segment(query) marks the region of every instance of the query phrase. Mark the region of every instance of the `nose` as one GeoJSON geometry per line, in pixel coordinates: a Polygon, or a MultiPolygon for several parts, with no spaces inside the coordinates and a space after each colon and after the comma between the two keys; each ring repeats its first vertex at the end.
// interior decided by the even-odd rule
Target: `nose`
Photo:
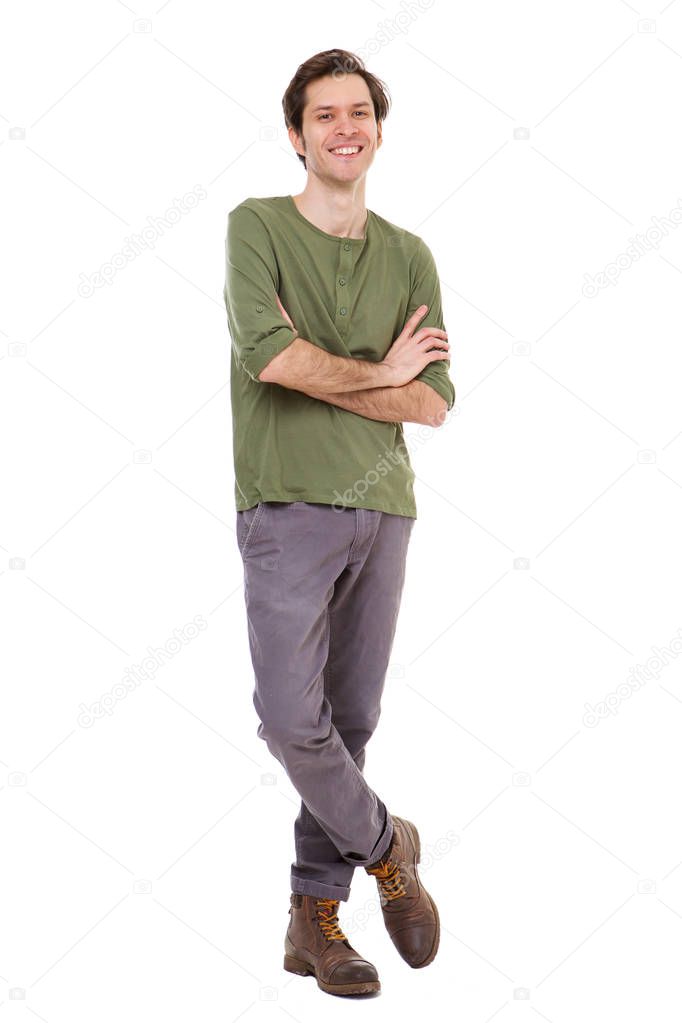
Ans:
{"type": "Polygon", "coordinates": [[[341,122],[341,124],[337,128],[337,132],[340,132],[345,135],[350,131],[351,134],[355,134],[357,130],[356,126],[351,119],[345,119],[347,120],[341,122]]]}

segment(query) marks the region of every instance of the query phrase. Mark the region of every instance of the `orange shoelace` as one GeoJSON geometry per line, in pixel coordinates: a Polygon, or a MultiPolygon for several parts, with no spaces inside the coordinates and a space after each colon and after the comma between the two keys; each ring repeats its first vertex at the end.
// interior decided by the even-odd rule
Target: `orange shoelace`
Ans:
{"type": "Polygon", "coordinates": [[[316,903],[319,922],[325,936],[329,940],[346,940],[346,936],[341,929],[337,916],[339,900],[327,899],[317,899],[316,903]]]}
{"type": "Polygon", "coordinates": [[[380,866],[368,871],[370,873],[377,878],[381,892],[387,900],[395,899],[406,894],[406,890],[402,880],[398,864],[388,860],[381,862],[380,866]]]}

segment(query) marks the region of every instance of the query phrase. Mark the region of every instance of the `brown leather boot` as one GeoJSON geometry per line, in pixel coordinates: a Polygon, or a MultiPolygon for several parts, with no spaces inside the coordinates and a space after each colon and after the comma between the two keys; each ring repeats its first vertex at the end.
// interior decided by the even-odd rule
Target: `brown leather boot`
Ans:
{"type": "Polygon", "coordinates": [[[366,867],[366,872],[376,878],[380,896],[385,925],[394,944],[403,959],[413,968],[421,968],[432,962],[438,950],[440,929],[438,912],[435,904],[419,879],[416,866],[420,859],[420,841],[416,827],[409,821],[391,814],[394,829],[391,845],[382,859],[366,867]]]}
{"type": "Polygon", "coordinates": [[[360,956],[351,946],[340,927],[337,916],[339,900],[323,898],[295,893],[291,893],[289,914],[290,918],[285,940],[284,970],[300,975],[314,975],[320,988],[325,992],[340,995],[361,994],[380,991],[380,984],[375,967],[360,956]]]}

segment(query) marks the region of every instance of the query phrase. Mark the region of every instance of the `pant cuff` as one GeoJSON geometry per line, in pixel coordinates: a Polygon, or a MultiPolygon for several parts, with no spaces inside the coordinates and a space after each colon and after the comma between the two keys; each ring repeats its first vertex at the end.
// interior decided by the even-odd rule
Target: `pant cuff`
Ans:
{"type": "Polygon", "coordinates": [[[342,855],[344,860],[357,868],[369,866],[379,860],[388,850],[391,844],[393,836],[393,822],[391,817],[386,809],[384,827],[371,852],[367,858],[361,858],[355,855],[347,856],[342,855]]]}
{"type": "Polygon", "coordinates": [[[391,844],[393,837],[393,822],[390,813],[386,809],[386,821],[384,829],[365,865],[368,866],[380,860],[388,850],[391,844]]]}
{"type": "Polygon", "coordinates": [[[320,898],[328,898],[343,901],[348,901],[350,894],[350,886],[339,886],[311,880],[305,880],[291,875],[291,892],[299,894],[313,896],[320,898]]]}

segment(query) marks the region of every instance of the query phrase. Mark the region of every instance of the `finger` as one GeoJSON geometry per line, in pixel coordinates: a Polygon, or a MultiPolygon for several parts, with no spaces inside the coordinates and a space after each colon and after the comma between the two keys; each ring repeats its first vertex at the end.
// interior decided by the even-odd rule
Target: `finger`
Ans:
{"type": "Polygon", "coordinates": [[[436,338],[427,335],[425,338],[416,339],[416,343],[425,346],[432,344],[436,346],[449,348],[449,341],[445,338],[436,338]]]}
{"type": "Polygon", "coordinates": [[[420,344],[429,343],[438,341],[439,342],[449,343],[447,336],[441,337],[436,336],[430,332],[418,331],[411,339],[414,343],[420,344]]]}
{"type": "Polygon", "coordinates": [[[419,322],[424,316],[428,310],[428,306],[424,305],[420,305],[415,311],[408,320],[408,324],[415,324],[419,322]]]}
{"type": "Polygon", "coordinates": [[[416,338],[420,338],[430,336],[437,336],[443,338],[448,338],[448,331],[433,327],[423,327],[413,336],[416,338]]]}
{"type": "Polygon", "coordinates": [[[287,321],[291,323],[290,317],[287,312],[279,298],[280,297],[276,294],[277,303],[283,315],[287,321]]]}
{"type": "Polygon", "coordinates": [[[286,310],[281,303],[278,297],[278,304],[280,308],[282,314],[289,326],[293,329],[295,329],[293,322],[286,310]]]}

